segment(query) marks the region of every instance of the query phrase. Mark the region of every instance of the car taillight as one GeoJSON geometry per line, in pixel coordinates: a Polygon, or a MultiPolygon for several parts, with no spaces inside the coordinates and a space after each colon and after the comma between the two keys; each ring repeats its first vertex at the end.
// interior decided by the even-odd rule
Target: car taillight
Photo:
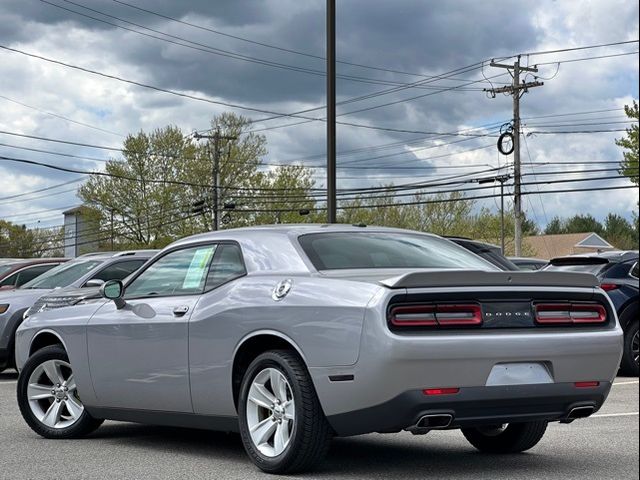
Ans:
{"type": "Polygon", "coordinates": [[[391,309],[389,314],[391,325],[399,327],[432,327],[463,326],[476,326],[482,324],[482,314],[480,305],[476,304],[434,304],[430,305],[412,305],[396,306],[391,309]]]}
{"type": "Polygon", "coordinates": [[[460,389],[461,388],[453,387],[447,387],[445,388],[431,388],[425,389],[423,390],[423,394],[430,396],[437,395],[448,395],[455,394],[459,393],[460,389]]]}
{"type": "Polygon", "coordinates": [[[577,388],[595,388],[599,386],[600,385],[600,381],[582,381],[578,382],[574,382],[574,386],[577,388]]]}
{"type": "Polygon", "coordinates": [[[596,324],[605,323],[607,319],[605,307],[599,304],[585,304],[563,303],[551,303],[547,304],[535,304],[536,323],[541,324],[596,324]]]}
{"type": "Polygon", "coordinates": [[[599,286],[605,291],[611,291],[616,289],[619,288],[619,285],[611,283],[603,283],[599,286]]]}

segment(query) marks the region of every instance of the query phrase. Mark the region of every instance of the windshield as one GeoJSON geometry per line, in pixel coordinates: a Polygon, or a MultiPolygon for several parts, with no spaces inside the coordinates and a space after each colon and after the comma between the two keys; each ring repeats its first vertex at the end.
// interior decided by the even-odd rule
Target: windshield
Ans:
{"type": "Polygon", "coordinates": [[[13,268],[12,265],[8,265],[4,264],[6,265],[0,265],[0,276],[6,272],[7,272],[13,268]]]}
{"type": "Polygon", "coordinates": [[[337,269],[420,268],[469,269],[480,270],[495,270],[495,267],[478,256],[451,242],[437,237],[406,233],[380,233],[376,232],[356,233],[324,233],[299,236],[299,242],[316,269],[321,270],[337,269]]]}
{"type": "Polygon", "coordinates": [[[21,288],[32,289],[50,289],[67,286],[79,279],[102,262],[95,260],[86,260],[77,260],[66,263],[53,268],[35,279],[23,285],[21,288]]]}

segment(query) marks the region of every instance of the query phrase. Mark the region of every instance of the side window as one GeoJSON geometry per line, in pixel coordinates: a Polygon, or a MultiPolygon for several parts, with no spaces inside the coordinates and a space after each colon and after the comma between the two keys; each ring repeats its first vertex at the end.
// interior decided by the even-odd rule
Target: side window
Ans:
{"type": "Polygon", "coordinates": [[[635,278],[638,279],[639,277],[639,265],[637,261],[631,269],[630,274],[630,275],[635,278]]]}
{"type": "Polygon", "coordinates": [[[57,265],[58,264],[48,264],[44,265],[38,265],[27,268],[19,272],[17,280],[15,284],[16,287],[19,287],[32,280],[36,278],[57,265]]]}
{"type": "Polygon", "coordinates": [[[144,264],[146,260],[139,259],[139,260],[124,261],[111,264],[96,274],[91,279],[96,279],[104,281],[113,280],[122,280],[138,269],[144,264]]]}
{"type": "Polygon", "coordinates": [[[207,277],[206,288],[208,290],[212,289],[226,282],[243,275],[246,274],[246,271],[242,257],[241,251],[239,246],[234,244],[223,244],[218,247],[216,252],[207,277]]]}
{"type": "Polygon", "coordinates": [[[16,281],[18,277],[18,273],[13,273],[15,274],[10,275],[0,282],[0,287],[7,286],[14,286],[16,281]]]}
{"type": "Polygon", "coordinates": [[[159,258],[145,270],[126,287],[125,298],[153,296],[169,296],[174,295],[197,294],[204,291],[208,270],[216,249],[216,245],[205,245],[195,247],[185,248],[171,252],[159,258]]]}

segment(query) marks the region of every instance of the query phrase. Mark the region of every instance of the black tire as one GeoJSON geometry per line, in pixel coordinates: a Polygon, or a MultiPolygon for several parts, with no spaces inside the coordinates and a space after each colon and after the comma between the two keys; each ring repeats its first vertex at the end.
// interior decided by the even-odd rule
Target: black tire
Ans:
{"type": "Polygon", "coordinates": [[[239,423],[242,442],[247,453],[255,465],[262,470],[269,473],[290,473],[306,471],[318,464],[325,456],[329,448],[333,434],[320,405],[314,386],[303,362],[296,353],[285,350],[275,350],[261,354],[249,366],[242,379],[238,402],[239,423]],[[275,368],[283,374],[289,383],[295,404],[295,418],[288,445],[280,455],[273,457],[264,456],[255,446],[250,436],[247,418],[247,399],[251,385],[255,377],[266,368],[275,368]]]}
{"type": "Polygon", "coordinates": [[[30,407],[27,392],[29,380],[31,375],[38,366],[49,360],[60,360],[69,363],[66,351],[60,346],[50,346],[39,350],[30,357],[25,364],[19,375],[17,385],[17,399],[21,414],[26,422],[32,430],[43,437],[53,439],[62,439],[77,438],[85,436],[97,429],[104,421],[93,418],[85,409],[79,417],[77,421],[68,427],[60,428],[51,428],[40,421],[35,415],[30,407]]]}
{"type": "Polygon", "coordinates": [[[639,321],[634,321],[628,325],[628,326],[624,333],[624,346],[621,367],[622,373],[631,376],[639,376],[638,350],[639,321]]]}
{"type": "Polygon", "coordinates": [[[506,156],[511,154],[514,150],[514,135],[509,131],[500,134],[497,144],[497,147],[500,153],[506,156]]]}
{"type": "Polygon", "coordinates": [[[536,421],[538,422],[518,423],[508,424],[505,428],[501,430],[496,427],[468,428],[463,428],[462,432],[466,439],[476,448],[482,452],[506,454],[523,452],[533,447],[542,439],[547,427],[547,421],[536,421]]]}

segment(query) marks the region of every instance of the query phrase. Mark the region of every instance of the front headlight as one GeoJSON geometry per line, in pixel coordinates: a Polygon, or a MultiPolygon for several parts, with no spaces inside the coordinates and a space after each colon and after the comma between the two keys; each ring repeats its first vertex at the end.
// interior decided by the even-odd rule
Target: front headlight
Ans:
{"type": "Polygon", "coordinates": [[[0,304],[0,314],[4,314],[9,308],[11,306],[8,304],[0,304]]]}

